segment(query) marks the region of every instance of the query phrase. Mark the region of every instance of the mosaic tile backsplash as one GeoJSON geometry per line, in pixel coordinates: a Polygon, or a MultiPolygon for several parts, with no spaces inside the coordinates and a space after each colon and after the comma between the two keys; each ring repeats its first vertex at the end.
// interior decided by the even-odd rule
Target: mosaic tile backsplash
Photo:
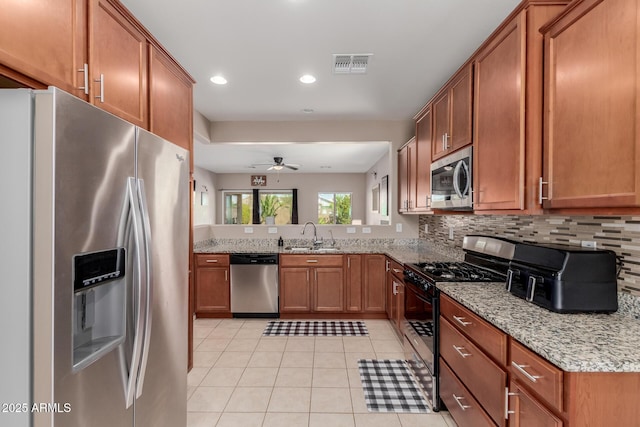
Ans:
{"type": "Polygon", "coordinates": [[[419,237],[424,240],[454,249],[461,249],[464,234],[481,234],[509,238],[514,240],[535,243],[552,243],[580,245],[582,241],[595,241],[598,248],[613,250],[622,259],[622,266],[618,281],[618,290],[640,296],[640,216],[564,216],[546,215],[542,216],[488,215],[421,215],[419,237]],[[449,228],[453,229],[454,240],[449,239],[449,228]],[[424,232],[426,224],[428,231],[424,232]]]}

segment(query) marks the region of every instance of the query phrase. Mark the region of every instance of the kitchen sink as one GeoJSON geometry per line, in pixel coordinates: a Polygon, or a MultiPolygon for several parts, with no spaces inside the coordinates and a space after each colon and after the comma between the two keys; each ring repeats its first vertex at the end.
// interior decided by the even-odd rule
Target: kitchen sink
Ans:
{"type": "Polygon", "coordinates": [[[288,251],[295,252],[307,252],[324,253],[337,252],[341,249],[340,248],[334,247],[318,247],[314,248],[310,247],[285,247],[284,249],[288,251]]]}

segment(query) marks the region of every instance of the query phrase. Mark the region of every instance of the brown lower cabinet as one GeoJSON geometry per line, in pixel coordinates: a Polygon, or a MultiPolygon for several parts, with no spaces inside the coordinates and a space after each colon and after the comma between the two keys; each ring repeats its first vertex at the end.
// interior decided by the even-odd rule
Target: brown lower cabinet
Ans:
{"type": "Polygon", "coordinates": [[[231,317],[230,306],[230,278],[229,255],[225,254],[196,254],[195,259],[196,268],[195,271],[195,312],[197,317],[231,317]]]}
{"type": "Polygon", "coordinates": [[[403,267],[394,260],[387,258],[387,288],[386,292],[387,300],[387,316],[391,323],[397,335],[403,340],[403,325],[405,305],[405,297],[403,275],[403,267]]]}
{"type": "Polygon", "coordinates": [[[636,403],[640,392],[640,372],[566,372],[546,360],[446,295],[441,293],[441,375],[440,379],[441,397],[454,419],[461,426],[559,427],[635,426],[640,418],[640,406],[636,403]],[[507,345],[502,345],[503,340],[498,335],[504,335],[507,345]]]}

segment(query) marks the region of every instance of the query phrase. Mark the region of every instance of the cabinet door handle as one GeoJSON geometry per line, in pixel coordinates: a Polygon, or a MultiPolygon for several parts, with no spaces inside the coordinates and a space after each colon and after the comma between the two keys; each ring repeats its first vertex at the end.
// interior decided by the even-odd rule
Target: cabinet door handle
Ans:
{"type": "Polygon", "coordinates": [[[453,345],[453,348],[459,353],[461,357],[465,358],[471,356],[473,354],[461,352],[466,349],[465,348],[461,346],[457,346],[453,345]]]}
{"type": "Polygon", "coordinates": [[[509,409],[509,397],[512,396],[518,396],[518,393],[509,392],[509,391],[508,387],[505,387],[505,415],[504,413],[505,420],[508,420],[509,414],[515,414],[516,411],[510,410],[509,409]]]}
{"type": "Polygon", "coordinates": [[[309,259],[305,261],[308,263],[318,263],[318,260],[316,259],[309,259]]]}
{"type": "Polygon", "coordinates": [[[78,72],[82,72],[83,74],[83,86],[78,88],[78,89],[83,90],[84,94],[87,95],[89,94],[89,84],[88,79],[89,81],[88,70],[88,65],[86,62],[84,65],[83,63],[83,68],[77,70],[78,72]]]}
{"type": "Polygon", "coordinates": [[[464,327],[465,327],[472,324],[472,322],[465,322],[465,317],[460,316],[456,316],[454,315],[453,317],[458,323],[464,327]]]}
{"type": "Polygon", "coordinates": [[[385,261],[386,264],[385,271],[387,271],[387,273],[390,269],[390,261],[388,260],[385,261]]]}
{"type": "Polygon", "coordinates": [[[463,411],[467,411],[465,410],[470,408],[472,407],[468,405],[464,405],[459,401],[465,399],[463,396],[457,396],[454,394],[452,394],[453,397],[456,402],[463,411]]]}
{"type": "Polygon", "coordinates": [[[397,295],[398,293],[397,289],[398,283],[397,284],[394,280],[392,290],[393,295],[397,295]]]}
{"type": "Polygon", "coordinates": [[[347,265],[348,263],[347,267],[350,269],[351,266],[350,265],[351,263],[350,262],[351,258],[347,258],[347,262],[348,260],[347,265]]]}
{"type": "Polygon", "coordinates": [[[225,282],[228,281],[228,270],[225,270],[225,282]]]}
{"type": "Polygon", "coordinates": [[[101,83],[100,84],[100,93],[97,97],[96,95],[95,98],[99,99],[101,103],[104,103],[104,74],[100,74],[100,78],[93,81],[101,83]]]}
{"type": "Polygon", "coordinates": [[[444,144],[444,148],[446,151],[449,147],[448,141],[450,137],[451,136],[447,133],[446,132],[443,136],[444,144]]]}
{"type": "Polygon", "coordinates": [[[543,204],[543,200],[548,200],[548,197],[543,197],[543,185],[547,185],[550,183],[548,182],[543,181],[543,177],[540,177],[539,180],[539,204],[541,205],[543,204]]]}
{"type": "Polygon", "coordinates": [[[395,268],[394,269],[393,267],[393,272],[397,274],[403,273],[401,272],[403,271],[395,268]]]}
{"type": "Polygon", "coordinates": [[[530,374],[531,373],[527,372],[525,368],[529,367],[529,365],[523,365],[525,364],[520,365],[515,362],[516,361],[511,361],[511,365],[515,368],[526,377],[526,378],[535,383],[537,383],[537,380],[543,378],[542,376],[538,376],[530,374]]]}
{"type": "Polygon", "coordinates": [[[216,259],[208,259],[207,258],[206,263],[216,263],[219,261],[216,259]]]}

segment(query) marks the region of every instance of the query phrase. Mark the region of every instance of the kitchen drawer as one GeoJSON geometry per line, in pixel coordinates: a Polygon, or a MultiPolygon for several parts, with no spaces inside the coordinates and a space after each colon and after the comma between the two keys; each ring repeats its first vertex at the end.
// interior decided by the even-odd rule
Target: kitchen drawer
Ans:
{"type": "Polygon", "coordinates": [[[440,373],[440,396],[450,413],[458,425],[472,427],[494,427],[496,425],[469,391],[458,379],[445,362],[441,358],[440,363],[441,370],[440,373]]]}
{"type": "Polygon", "coordinates": [[[298,255],[280,255],[280,267],[343,267],[343,255],[316,255],[300,254],[298,255]]]}
{"type": "Polygon", "coordinates": [[[225,266],[229,266],[229,254],[196,254],[196,265],[199,267],[210,267],[225,266]]]}
{"type": "Polygon", "coordinates": [[[400,279],[403,279],[404,275],[404,269],[403,265],[393,260],[389,259],[388,258],[389,264],[389,268],[392,274],[393,274],[400,279]]]}
{"type": "Polygon", "coordinates": [[[502,366],[506,368],[507,362],[507,348],[508,342],[506,334],[479,317],[466,308],[457,303],[445,295],[441,294],[441,315],[502,366]]]}
{"type": "Polygon", "coordinates": [[[440,328],[440,354],[462,382],[480,403],[492,419],[499,425],[504,425],[504,417],[505,405],[504,392],[507,385],[507,373],[446,320],[441,317],[440,328]]]}
{"type": "Polygon", "coordinates": [[[519,343],[515,339],[510,339],[510,361],[509,370],[514,378],[518,379],[520,383],[536,394],[539,398],[558,410],[562,413],[563,407],[563,371],[548,362],[519,343]]]}

